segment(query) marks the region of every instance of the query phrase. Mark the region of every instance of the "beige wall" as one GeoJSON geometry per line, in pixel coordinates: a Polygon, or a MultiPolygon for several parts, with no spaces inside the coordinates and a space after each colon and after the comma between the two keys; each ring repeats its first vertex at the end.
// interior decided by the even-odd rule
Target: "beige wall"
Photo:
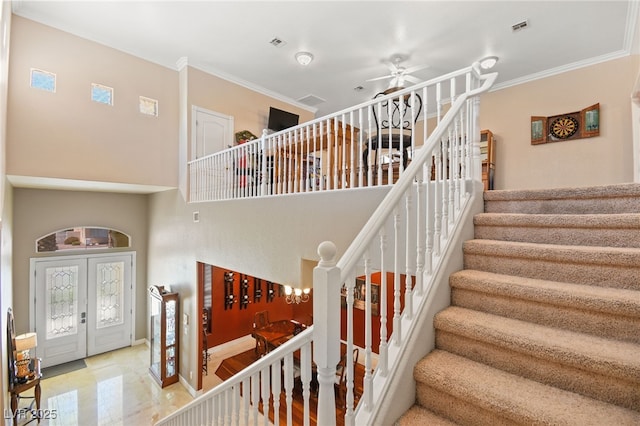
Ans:
{"type": "Polygon", "coordinates": [[[19,17],[15,16],[12,25],[8,125],[7,174],[177,187],[178,173],[176,153],[178,147],[178,72],[104,46],[19,17]],[[36,68],[55,73],[57,77],[56,93],[30,88],[30,68],[36,68]],[[114,106],[109,106],[90,101],[91,82],[114,87],[114,106]],[[139,95],[159,100],[159,117],[153,117],[139,113],[138,108],[139,95]]]}
{"type": "Polygon", "coordinates": [[[495,189],[515,189],[597,185],[629,182],[633,182],[633,146],[630,98],[635,80],[640,68],[640,56],[636,55],[603,63],[524,84],[488,93],[482,96],[480,111],[480,124],[483,129],[490,129],[497,139],[496,156],[495,189]],[[600,102],[601,128],[599,137],[538,145],[530,145],[530,116],[550,116],[577,111],[600,102]]]}
{"type": "MultiPolygon", "coordinates": [[[[116,229],[130,235],[132,245],[130,249],[110,250],[106,252],[127,251],[135,251],[137,260],[136,271],[136,308],[134,341],[146,337],[148,319],[146,305],[148,284],[146,263],[148,238],[147,217],[148,219],[148,195],[84,192],[43,190],[15,188],[13,206],[13,294],[16,325],[17,330],[27,332],[29,323],[29,279],[30,257],[49,257],[61,254],[37,254],[34,249],[36,240],[55,231],[75,226],[96,226],[116,229]]],[[[90,250],[83,252],[98,253],[90,250]]]]}
{"type": "MultiPolygon", "coordinates": [[[[188,67],[188,104],[193,105],[234,117],[235,132],[249,130],[259,138],[263,130],[267,127],[269,108],[271,106],[291,112],[300,116],[300,123],[314,119],[314,115],[311,111],[303,109],[246,88],[191,67],[188,67]]],[[[191,123],[191,118],[189,114],[189,123],[191,123]]]]}
{"type": "Polygon", "coordinates": [[[10,409],[10,398],[7,398],[8,380],[8,372],[6,367],[8,362],[6,324],[7,309],[13,305],[12,270],[11,266],[12,254],[12,191],[5,189],[9,186],[6,180],[5,174],[6,160],[6,120],[8,81],[8,60],[10,41],[11,15],[11,2],[3,2],[0,6],[0,32],[2,39],[0,46],[0,332],[2,336],[0,340],[0,379],[3,391],[0,395],[0,405],[5,413],[10,409]]]}

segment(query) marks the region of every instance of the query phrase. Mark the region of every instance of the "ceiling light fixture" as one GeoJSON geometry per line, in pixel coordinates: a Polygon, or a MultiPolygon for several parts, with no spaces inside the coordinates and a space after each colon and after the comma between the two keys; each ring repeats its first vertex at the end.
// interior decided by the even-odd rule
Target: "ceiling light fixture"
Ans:
{"type": "Polygon", "coordinates": [[[494,67],[498,61],[499,58],[496,56],[491,56],[483,58],[479,61],[481,69],[488,70],[494,67]]]}
{"type": "Polygon", "coordinates": [[[299,52],[297,53],[296,53],[295,57],[298,63],[304,66],[308,65],[312,62],[313,58],[314,58],[312,54],[308,52],[299,52]]]}

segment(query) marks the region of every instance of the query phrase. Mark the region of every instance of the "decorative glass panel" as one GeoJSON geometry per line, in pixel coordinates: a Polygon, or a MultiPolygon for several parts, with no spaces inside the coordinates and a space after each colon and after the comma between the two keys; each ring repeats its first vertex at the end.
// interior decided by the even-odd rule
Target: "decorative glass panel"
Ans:
{"type": "Polygon", "coordinates": [[[148,115],[154,116],[158,117],[158,101],[153,99],[141,96],[139,98],[139,109],[141,113],[148,115]]]}
{"type": "Polygon", "coordinates": [[[166,302],[166,344],[167,346],[175,344],[175,337],[176,329],[175,325],[176,319],[175,317],[176,313],[176,302],[173,300],[166,302]]]}
{"type": "Polygon", "coordinates": [[[77,299],[78,291],[78,265],[72,266],[46,268],[46,298],[45,302],[47,323],[46,332],[47,339],[53,339],[59,337],[78,334],[78,303],[77,299]]]}
{"type": "Polygon", "coordinates": [[[31,87],[51,92],[55,92],[56,86],[56,74],[32,68],[31,73],[30,83],[31,87]]]}
{"type": "Polygon", "coordinates": [[[94,83],[92,83],[91,88],[91,99],[96,102],[108,105],[113,105],[113,88],[106,86],[94,83]]]}
{"type": "Polygon", "coordinates": [[[151,297],[151,346],[150,350],[151,352],[151,369],[153,370],[157,377],[161,377],[160,363],[161,361],[161,317],[160,313],[161,307],[161,303],[158,299],[151,297]]]}
{"type": "Polygon", "coordinates": [[[90,228],[78,227],[57,231],[41,238],[36,241],[36,249],[38,253],[45,252],[51,252],[67,250],[89,249],[100,248],[113,248],[130,247],[130,237],[122,232],[116,230],[104,228],[90,228]]]}
{"type": "Polygon", "coordinates": [[[174,375],[175,373],[175,346],[171,346],[166,349],[166,376],[169,377],[174,375]]]}
{"type": "Polygon", "coordinates": [[[124,320],[123,311],[123,284],[124,262],[103,263],[97,264],[97,273],[96,291],[97,297],[96,304],[96,328],[98,329],[123,324],[124,320]]]}

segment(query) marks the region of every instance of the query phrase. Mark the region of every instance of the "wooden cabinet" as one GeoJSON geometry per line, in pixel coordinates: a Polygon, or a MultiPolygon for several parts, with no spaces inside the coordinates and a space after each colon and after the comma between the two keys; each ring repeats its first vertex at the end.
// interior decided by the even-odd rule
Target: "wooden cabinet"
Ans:
{"type": "Polygon", "coordinates": [[[495,170],[495,141],[492,132],[489,130],[482,130],[480,140],[480,152],[482,168],[482,179],[484,186],[484,190],[494,190],[494,182],[493,182],[495,170]]]}
{"type": "Polygon", "coordinates": [[[149,290],[151,299],[150,356],[150,372],[153,378],[163,387],[178,382],[178,358],[179,352],[178,329],[178,303],[179,299],[178,294],[167,291],[163,286],[151,286],[149,290]]]}

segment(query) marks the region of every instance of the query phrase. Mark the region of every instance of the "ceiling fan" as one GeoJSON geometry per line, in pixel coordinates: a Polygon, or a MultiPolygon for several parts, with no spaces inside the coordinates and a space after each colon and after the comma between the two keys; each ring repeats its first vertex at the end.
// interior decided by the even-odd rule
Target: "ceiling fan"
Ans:
{"type": "Polygon", "coordinates": [[[430,67],[428,65],[422,65],[409,67],[407,68],[400,64],[408,58],[402,55],[394,55],[390,60],[384,61],[390,70],[390,74],[366,80],[368,81],[374,81],[392,78],[389,84],[389,88],[403,88],[405,81],[415,84],[420,83],[421,80],[408,74],[430,67]]]}

